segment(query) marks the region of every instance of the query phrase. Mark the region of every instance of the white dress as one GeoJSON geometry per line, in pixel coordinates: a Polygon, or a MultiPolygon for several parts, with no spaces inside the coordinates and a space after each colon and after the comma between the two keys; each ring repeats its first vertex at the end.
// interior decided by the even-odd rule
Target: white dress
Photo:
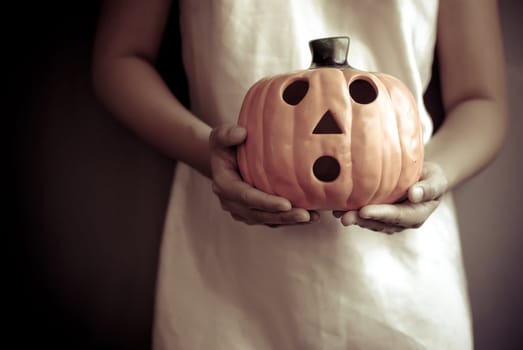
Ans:
{"type": "MultiPolygon", "coordinates": [[[[397,349],[466,350],[472,348],[471,324],[458,230],[451,198],[447,195],[438,208],[421,228],[387,235],[355,227],[344,227],[328,212],[321,212],[321,221],[316,224],[273,229],[263,226],[248,226],[233,219],[221,209],[218,198],[211,192],[211,182],[184,164],[179,163],[174,178],[172,193],[166,219],[159,266],[154,331],[154,349],[276,350],[397,349]]],[[[352,37],[348,63],[359,69],[384,72],[399,78],[409,86],[418,100],[426,142],[432,131],[430,119],[423,105],[422,95],[430,79],[438,2],[434,0],[328,0],[181,0],[180,7],[183,53],[193,112],[212,126],[236,121],[243,97],[250,86],[262,77],[308,68],[311,59],[308,40],[330,36],[346,35],[352,37]]]]}

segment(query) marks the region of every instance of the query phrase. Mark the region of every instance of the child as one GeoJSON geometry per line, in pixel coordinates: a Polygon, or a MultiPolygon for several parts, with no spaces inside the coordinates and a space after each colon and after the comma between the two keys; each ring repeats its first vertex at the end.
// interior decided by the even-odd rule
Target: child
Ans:
{"type": "Polygon", "coordinates": [[[105,105],[126,125],[178,163],[166,220],[159,267],[154,332],[155,349],[472,349],[472,334],[458,232],[450,191],[483,168],[493,159],[503,142],[507,120],[503,58],[496,2],[492,0],[363,1],[187,0],[179,1],[184,64],[190,89],[191,110],[184,109],[153,67],[171,5],[169,0],[108,0],[103,8],[94,51],[93,79],[96,92],[105,105]],[[308,40],[337,35],[351,36],[350,64],[358,69],[388,73],[405,82],[417,99],[426,142],[423,177],[408,190],[408,200],[390,205],[370,205],[354,211],[329,213],[293,208],[287,199],[264,193],[244,184],[238,172],[234,148],[247,138],[245,130],[235,126],[241,102],[248,88],[261,77],[307,68],[310,62],[308,40]],[[421,97],[430,79],[430,68],[437,41],[445,116],[444,123],[435,135],[421,97]]]}

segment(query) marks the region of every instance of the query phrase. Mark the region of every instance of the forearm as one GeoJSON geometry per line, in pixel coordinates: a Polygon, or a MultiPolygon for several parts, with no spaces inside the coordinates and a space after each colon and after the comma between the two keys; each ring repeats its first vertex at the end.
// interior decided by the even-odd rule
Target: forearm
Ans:
{"type": "Polygon", "coordinates": [[[504,102],[485,98],[472,98],[458,104],[448,111],[444,123],[426,147],[426,160],[435,162],[440,165],[444,172],[448,181],[450,190],[468,178],[476,174],[484,168],[491,162],[502,146],[507,126],[507,114],[504,102]]]}
{"type": "Polygon", "coordinates": [[[137,56],[128,55],[95,61],[93,68],[93,80],[96,93],[100,99],[112,114],[125,125],[135,132],[138,136],[169,157],[186,163],[195,168],[206,176],[210,174],[208,141],[211,128],[196,117],[189,111],[175,98],[153,66],[148,61],[137,56]]]}
{"type": "Polygon", "coordinates": [[[487,0],[479,2],[472,0],[463,0],[458,2],[450,0],[440,0],[438,31],[438,53],[440,68],[443,103],[446,115],[444,123],[427,147],[427,159],[438,163],[445,173],[451,188],[478,172],[490,163],[499,150],[503,142],[508,122],[505,73],[502,40],[496,0],[487,0]]]}

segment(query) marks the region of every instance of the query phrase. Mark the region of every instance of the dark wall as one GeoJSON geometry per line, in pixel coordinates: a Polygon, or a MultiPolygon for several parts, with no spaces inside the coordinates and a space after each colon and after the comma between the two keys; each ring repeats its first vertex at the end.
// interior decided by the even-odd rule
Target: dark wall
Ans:
{"type": "MultiPolygon", "coordinates": [[[[12,282],[8,284],[10,335],[20,349],[35,345],[74,349],[149,349],[158,248],[174,163],[154,151],[112,118],[93,96],[89,75],[92,38],[101,1],[85,1],[34,2],[6,6],[2,13],[12,21],[4,21],[6,63],[4,75],[7,79],[7,135],[14,158],[6,185],[11,204],[6,212],[11,228],[7,235],[7,270],[12,282]]],[[[523,74],[520,35],[521,2],[501,1],[511,96],[512,126],[507,146],[493,167],[458,191],[458,208],[461,214],[466,265],[470,283],[477,349],[519,349],[522,319],[519,272],[513,266],[521,266],[520,248],[523,244],[517,212],[522,206],[520,183],[522,175],[520,150],[523,128],[517,117],[522,109],[520,95],[523,74]]],[[[177,23],[171,20],[158,65],[171,88],[186,101],[187,95],[184,86],[178,83],[185,78],[179,68],[177,23]]],[[[433,109],[438,109],[437,83],[428,98],[433,109]]]]}
{"type": "MultiPolygon", "coordinates": [[[[101,1],[63,1],[13,5],[4,13],[14,19],[7,50],[11,62],[7,66],[10,112],[13,124],[9,131],[12,141],[14,159],[13,214],[13,243],[7,246],[13,281],[10,285],[12,300],[11,334],[19,348],[27,348],[31,345],[47,345],[53,348],[84,349],[145,349],[149,347],[158,246],[174,163],[152,150],[114,120],[93,95],[89,73],[93,35],[101,1]]],[[[162,62],[170,58],[162,54],[162,62]]],[[[166,69],[165,76],[173,75],[166,69]]]]}

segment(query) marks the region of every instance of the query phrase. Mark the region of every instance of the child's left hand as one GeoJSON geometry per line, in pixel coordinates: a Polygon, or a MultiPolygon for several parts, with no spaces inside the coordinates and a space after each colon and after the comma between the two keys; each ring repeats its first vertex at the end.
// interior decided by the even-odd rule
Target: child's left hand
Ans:
{"type": "Polygon", "coordinates": [[[333,215],[341,220],[341,222],[344,226],[355,225],[372,230],[389,234],[396,233],[408,228],[416,228],[420,227],[437,207],[440,201],[440,197],[445,193],[448,187],[448,182],[441,168],[438,164],[430,162],[424,162],[422,175],[420,181],[409,187],[406,200],[393,204],[373,204],[362,207],[358,210],[345,211],[334,211],[333,215]]]}

